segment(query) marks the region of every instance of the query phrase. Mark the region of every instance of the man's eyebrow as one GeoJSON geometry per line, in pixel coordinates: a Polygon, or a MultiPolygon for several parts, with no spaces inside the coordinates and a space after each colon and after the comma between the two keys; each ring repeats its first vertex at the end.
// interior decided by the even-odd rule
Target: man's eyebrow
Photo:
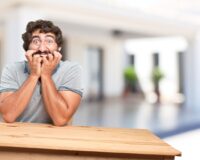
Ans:
{"type": "Polygon", "coordinates": [[[55,39],[55,36],[51,35],[47,35],[44,37],[49,37],[55,39]]]}
{"type": "Polygon", "coordinates": [[[39,36],[35,35],[36,36],[32,36],[32,39],[37,38],[39,38],[39,36]]]}

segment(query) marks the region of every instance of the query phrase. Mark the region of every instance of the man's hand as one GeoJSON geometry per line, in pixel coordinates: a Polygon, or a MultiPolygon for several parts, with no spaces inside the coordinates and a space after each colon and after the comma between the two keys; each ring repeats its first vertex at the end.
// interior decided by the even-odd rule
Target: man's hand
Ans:
{"type": "Polygon", "coordinates": [[[55,51],[54,50],[53,54],[48,54],[48,56],[43,56],[42,59],[42,69],[41,76],[51,76],[54,70],[59,63],[62,57],[62,56],[59,52],[55,51]]]}
{"type": "Polygon", "coordinates": [[[39,56],[41,55],[32,55],[37,51],[33,50],[28,50],[25,55],[28,61],[28,63],[30,70],[30,75],[35,76],[39,78],[41,75],[41,67],[42,57],[39,56]]]}

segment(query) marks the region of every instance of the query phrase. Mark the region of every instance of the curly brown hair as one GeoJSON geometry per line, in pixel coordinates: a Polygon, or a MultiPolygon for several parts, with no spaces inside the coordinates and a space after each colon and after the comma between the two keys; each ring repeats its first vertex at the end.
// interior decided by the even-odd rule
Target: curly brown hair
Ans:
{"type": "Polygon", "coordinates": [[[26,27],[26,32],[22,34],[22,38],[24,43],[23,42],[23,47],[25,51],[27,51],[29,47],[30,42],[31,44],[32,37],[32,33],[37,30],[39,29],[41,33],[48,33],[50,32],[55,34],[56,38],[56,42],[59,48],[60,47],[61,47],[63,43],[62,31],[61,31],[59,27],[54,25],[53,22],[47,20],[43,20],[39,19],[41,20],[31,21],[29,22],[26,27]]]}

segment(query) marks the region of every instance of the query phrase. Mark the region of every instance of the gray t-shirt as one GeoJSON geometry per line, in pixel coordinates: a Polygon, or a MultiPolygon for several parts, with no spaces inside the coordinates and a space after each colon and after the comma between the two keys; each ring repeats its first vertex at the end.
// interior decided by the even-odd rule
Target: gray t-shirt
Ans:
{"type": "MultiPolygon", "coordinates": [[[[82,70],[81,66],[74,62],[68,61],[61,61],[56,68],[53,73],[52,78],[58,91],[60,91],[69,90],[78,94],[82,96],[83,92],[82,81],[82,70]]],[[[17,62],[13,64],[9,65],[8,65],[3,69],[1,78],[0,87],[0,93],[2,92],[15,91],[19,89],[27,78],[28,78],[30,72],[27,61],[23,61],[21,62],[17,62]]],[[[28,105],[21,115],[18,117],[16,121],[20,122],[47,123],[52,123],[52,121],[45,108],[42,97],[41,92],[41,86],[39,80],[36,86],[32,97],[28,105]]]]}

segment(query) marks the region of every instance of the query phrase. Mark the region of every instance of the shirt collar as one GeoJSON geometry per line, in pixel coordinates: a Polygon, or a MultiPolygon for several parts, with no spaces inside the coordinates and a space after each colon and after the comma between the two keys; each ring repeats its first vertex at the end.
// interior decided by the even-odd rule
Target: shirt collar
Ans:
{"type": "MultiPolygon", "coordinates": [[[[24,73],[26,73],[30,74],[30,69],[28,65],[28,62],[26,60],[24,63],[24,73]]],[[[60,62],[56,67],[53,72],[53,74],[57,72],[57,71],[60,66],[60,62]]]]}

